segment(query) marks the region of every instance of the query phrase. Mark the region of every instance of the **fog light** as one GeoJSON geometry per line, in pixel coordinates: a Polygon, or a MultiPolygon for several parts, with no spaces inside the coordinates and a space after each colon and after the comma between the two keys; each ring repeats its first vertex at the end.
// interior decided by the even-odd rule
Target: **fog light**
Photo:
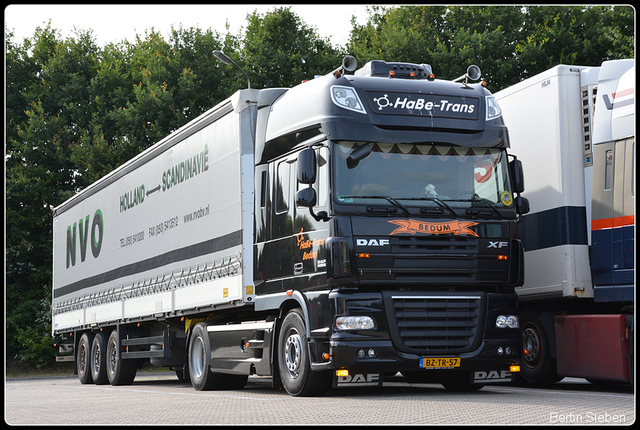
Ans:
{"type": "Polygon", "coordinates": [[[376,351],[373,349],[369,349],[368,354],[369,357],[375,357],[376,355],[376,351]]]}
{"type": "Polygon", "coordinates": [[[506,347],[505,350],[505,351],[507,355],[511,355],[512,351],[510,347],[506,347]]]}
{"type": "Polygon", "coordinates": [[[359,349],[357,352],[357,357],[359,358],[363,358],[365,356],[365,352],[364,349],[359,349]]]}
{"type": "Polygon", "coordinates": [[[498,355],[502,355],[503,353],[503,349],[502,347],[498,347],[497,350],[498,355]]]}

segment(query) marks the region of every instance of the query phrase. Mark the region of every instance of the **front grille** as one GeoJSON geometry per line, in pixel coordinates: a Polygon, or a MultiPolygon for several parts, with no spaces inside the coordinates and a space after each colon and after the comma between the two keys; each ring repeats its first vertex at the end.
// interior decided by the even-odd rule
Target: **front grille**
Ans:
{"type": "Polygon", "coordinates": [[[390,300],[386,299],[387,312],[390,317],[392,338],[397,347],[405,352],[420,353],[432,352],[447,353],[457,353],[471,350],[477,346],[476,334],[481,327],[484,303],[482,293],[472,293],[464,295],[447,294],[404,295],[397,293],[390,293],[390,300]]]}
{"type": "Polygon", "coordinates": [[[431,252],[444,253],[450,256],[458,254],[467,254],[477,252],[478,243],[478,239],[474,237],[460,236],[440,236],[429,235],[425,236],[394,236],[391,241],[392,250],[396,252],[431,252]]]}
{"type": "Polygon", "coordinates": [[[361,285],[383,285],[393,281],[398,285],[443,286],[457,286],[473,283],[477,286],[486,286],[491,287],[508,282],[509,264],[508,260],[498,260],[496,255],[489,254],[486,249],[490,241],[474,237],[437,235],[422,235],[418,236],[390,236],[389,245],[385,250],[379,250],[374,247],[362,247],[356,252],[366,251],[371,257],[357,260],[358,276],[361,285]]]}

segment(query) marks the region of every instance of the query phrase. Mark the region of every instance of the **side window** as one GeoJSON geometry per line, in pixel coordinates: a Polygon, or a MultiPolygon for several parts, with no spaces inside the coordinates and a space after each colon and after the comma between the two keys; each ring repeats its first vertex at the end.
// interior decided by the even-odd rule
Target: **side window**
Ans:
{"type": "Polygon", "coordinates": [[[266,207],[267,195],[267,171],[263,171],[261,175],[261,184],[260,205],[263,209],[264,208],[266,207]]]}
{"type": "Polygon", "coordinates": [[[329,166],[328,159],[329,161],[328,148],[326,147],[321,147],[317,152],[318,167],[315,187],[317,195],[317,206],[326,206],[328,199],[328,184],[329,166]]]}
{"type": "Polygon", "coordinates": [[[290,190],[290,177],[291,165],[285,161],[281,161],[277,167],[276,201],[276,214],[283,213],[288,211],[288,206],[290,190]]]}

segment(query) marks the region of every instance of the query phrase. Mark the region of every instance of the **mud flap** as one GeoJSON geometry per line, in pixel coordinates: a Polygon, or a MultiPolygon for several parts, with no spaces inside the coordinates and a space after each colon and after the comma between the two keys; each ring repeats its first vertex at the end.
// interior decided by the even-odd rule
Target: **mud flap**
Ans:
{"type": "Polygon", "coordinates": [[[470,383],[475,384],[502,383],[515,381],[515,373],[513,373],[508,370],[476,370],[471,372],[471,379],[470,383]]]}
{"type": "Polygon", "coordinates": [[[383,378],[383,373],[357,373],[344,376],[338,376],[334,375],[333,382],[333,387],[357,387],[378,386],[382,386],[383,378]]]}

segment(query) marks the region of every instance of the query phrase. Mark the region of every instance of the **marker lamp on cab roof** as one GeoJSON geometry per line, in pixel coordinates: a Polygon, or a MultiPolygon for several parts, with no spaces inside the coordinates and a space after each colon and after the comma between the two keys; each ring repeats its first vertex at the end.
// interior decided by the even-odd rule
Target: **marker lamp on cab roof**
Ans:
{"type": "Polygon", "coordinates": [[[361,113],[366,114],[366,112],[354,88],[342,86],[333,86],[330,88],[332,101],[338,106],[342,108],[361,113]]]}

